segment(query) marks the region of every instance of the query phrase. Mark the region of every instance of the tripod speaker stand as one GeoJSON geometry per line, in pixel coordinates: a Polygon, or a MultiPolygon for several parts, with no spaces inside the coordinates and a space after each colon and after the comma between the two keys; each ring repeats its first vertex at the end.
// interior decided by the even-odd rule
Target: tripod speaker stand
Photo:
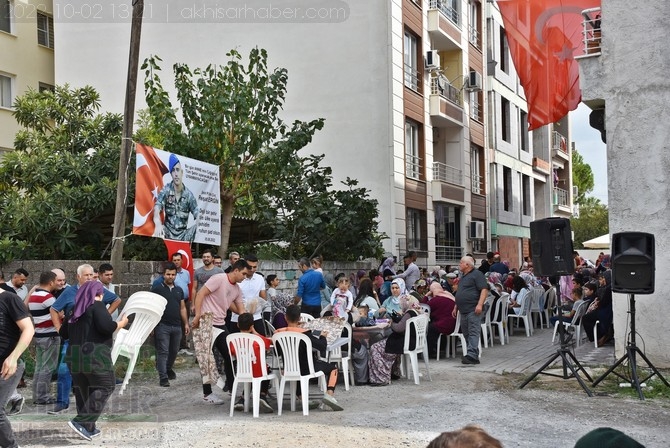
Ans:
{"type": "MultiPolygon", "coordinates": [[[[580,369],[589,381],[593,381],[574,355],[570,350],[568,342],[565,336],[565,327],[562,321],[558,321],[558,328],[560,345],[555,354],[543,365],[519,386],[520,389],[524,388],[527,384],[540,374],[566,379],[575,378],[590,398],[593,394],[579,374],[580,369]],[[555,361],[560,357],[562,361],[562,375],[544,371],[555,361]]],[[[555,286],[558,299],[560,297],[560,287],[558,281],[555,286]]]]}
{"type": "Polygon", "coordinates": [[[644,396],[641,389],[641,384],[647,381],[655,375],[657,375],[667,387],[670,387],[669,383],[649,360],[636,344],[635,313],[635,299],[634,294],[629,294],[630,315],[631,323],[631,329],[628,343],[626,346],[625,355],[615,362],[615,364],[611,367],[601,376],[592,383],[594,387],[610,374],[612,373],[622,379],[629,383],[637,390],[640,400],[644,400],[644,396]],[[640,356],[646,363],[648,367],[652,372],[651,374],[641,380],[639,379],[636,358],[636,354],[640,356]],[[615,371],[617,367],[623,364],[627,359],[630,370],[630,378],[627,377],[615,371]]]}

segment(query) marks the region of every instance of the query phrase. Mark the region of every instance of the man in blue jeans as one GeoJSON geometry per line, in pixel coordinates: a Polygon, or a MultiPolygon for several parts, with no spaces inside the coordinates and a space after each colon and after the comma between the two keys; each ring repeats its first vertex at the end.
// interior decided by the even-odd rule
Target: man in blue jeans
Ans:
{"type": "MultiPolygon", "coordinates": [[[[77,276],[78,284],[67,286],[59,296],[51,307],[50,312],[52,321],[57,332],[61,329],[62,317],[70,315],[74,307],[76,294],[80,286],[89,281],[93,280],[94,268],[89,264],[82,264],[77,269],[77,276]]],[[[65,354],[68,346],[68,341],[63,341],[61,349],[61,354],[58,369],[57,396],[55,407],[47,413],[50,414],[59,414],[67,412],[69,405],[69,397],[72,386],[72,378],[69,370],[64,361],[65,354]]],[[[122,300],[114,293],[104,288],[103,302],[108,306],[108,310],[111,315],[117,309],[122,300]]]]}
{"type": "Polygon", "coordinates": [[[301,312],[311,315],[316,318],[320,318],[321,308],[321,297],[320,290],[325,287],[325,282],[321,273],[312,269],[308,258],[304,257],[297,262],[303,275],[299,278],[298,284],[298,288],[294,302],[296,305],[302,301],[301,308],[301,312]]]}
{"type": "Polygon", "coordinates": [[[171,262],[167,262],[164,267],[163,280],[160,284],[153,287],[151,291],[164,297],[167,301],[166,307],[161,319],[154,331],[156,354],[156,366],[159,376],[159,384],[163,387],[170,387],[169,380],[176,380],[176,373],[172,369],[178,353],[182,336],[182,323],[185,329],[185,335],[188,335],[190,330],[185,302],[186,298],[183,289],[175,284],[177,273],[177,266],[171,262]]]}

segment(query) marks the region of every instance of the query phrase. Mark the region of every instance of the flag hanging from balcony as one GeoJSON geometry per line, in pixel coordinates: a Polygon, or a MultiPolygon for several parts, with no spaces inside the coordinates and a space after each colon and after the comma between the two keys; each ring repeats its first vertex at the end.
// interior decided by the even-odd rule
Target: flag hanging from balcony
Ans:
{"type": "Polygon", "coordinates": [[[574,57],[584,53],[582,10],[600,6],[601,0],[496,0],[503,18],[511,56],[525,93],[529,109],[528,113],[529,131],[559,120],[576,108],[581,100],[581,93],[579,85],[579,66],[574,57]]]}

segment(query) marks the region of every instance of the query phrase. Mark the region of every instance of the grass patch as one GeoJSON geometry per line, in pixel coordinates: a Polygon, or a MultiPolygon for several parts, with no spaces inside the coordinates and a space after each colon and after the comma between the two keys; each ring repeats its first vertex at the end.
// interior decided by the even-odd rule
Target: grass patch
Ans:
{"type": "MultiPolygon", "coordinates": [[[[616,375],[615,372],[627,378],[631,377],[629,366],[619,366],[602,381],[598,385],[596,389],[599,393],[626,398],[639,398],[636,387],[621,387],[620,383],[629,383],[631,380],[625,380],[616,375]]],[[[670,387],[665,385],[658,375],[654,375],[653,377],[646,381],[646,387],[641,388],[645,399],[651,399],[670,400],[670,387]]],[[[637,372],[639,380],[643,380],[653,372],[649,369],[638,366],[637,372]]],[[[667,381],[670,377],[668,372],[659,371],[667,381]]],[[[605,369],[595,375],[594,379],[605,373],[605,369]]]]}

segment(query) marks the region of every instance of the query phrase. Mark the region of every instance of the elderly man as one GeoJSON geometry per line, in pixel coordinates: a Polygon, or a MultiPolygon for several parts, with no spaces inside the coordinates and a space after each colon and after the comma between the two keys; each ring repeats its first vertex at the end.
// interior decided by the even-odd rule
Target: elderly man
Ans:
{"type": "Polygon", "coordinates": [[[198,205],[195,196],[183,183],[183,167],[175,154],[171,154],[169,160],[169,169],[172,179],[159,193],[155,204],[153,217],[155,226],[154,236],[168,239],[193,242],[197,230],[199,213],[198,205]],[[193,226],[187,227],[190,213],[196,221],[193,226]],[[164,222],[161,222],[161,210],[165,211],[164,222]]]}
{"type": "Polygon", "coordinates": [[[232,270],[232,266],[240,259],[240,256],[238,252],[232,251],[234,252],[230,252],[229,257],[229,266],[223,272],[228,273],[232,270]]]}
{"type": "Polygon", "coordinates": [[[461,327],[461,331],[466,338],[467,344],[467,353],[462,359],[462,364],[479,364],[479,345],[481,329],[481,324],[485,301],[488,296],[488,290],[489,286],[484,274],[474,268],[475,264],[473,257],[465,256],[460,260],[459,269],[462,274],[458,284],[458,288],[455,294],[456,300],[456,306],[453,310],[452,314],[454,318],[460,310],[461,318],[460,323],[461,327]]]}

